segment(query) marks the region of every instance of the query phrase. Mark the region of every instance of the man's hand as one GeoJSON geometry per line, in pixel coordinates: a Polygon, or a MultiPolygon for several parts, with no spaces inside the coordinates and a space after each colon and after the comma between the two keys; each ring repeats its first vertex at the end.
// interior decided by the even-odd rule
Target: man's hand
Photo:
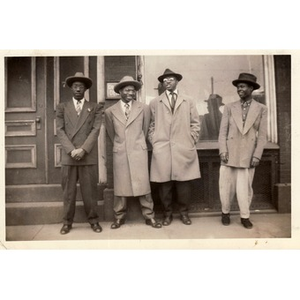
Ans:
{"type": "Polygon", "coordinates": [[[227,152],[222,153],[220,154],[220,158],[223,163],[227,163],[228,161],[228,159],[229,157],[227,152]]]}
{"type": "Polygon", "coordinates": [[[71,157],[76,160],[77,160],[77,161],[82,159],[83,158],[85,154],[85,150],[81,149],[83,148],[77,148],[79,149],[74,149],[71,153],[71,157]]]}
{"type": "Polygon", "coordinates": [[[254,157],[252,157],[251,163],[251,167],[257,167],[259,164],[260,160],[258,158],[254,157]]]}

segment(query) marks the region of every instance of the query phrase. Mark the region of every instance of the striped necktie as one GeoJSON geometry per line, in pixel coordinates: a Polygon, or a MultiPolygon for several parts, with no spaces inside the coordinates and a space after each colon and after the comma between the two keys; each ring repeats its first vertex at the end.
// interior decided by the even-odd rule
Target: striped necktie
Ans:
{"type": "Polygon", "coordinates": [[[127,103],[124,104],[125,108],[125,112],[126,122],[129,118],[130,111],[129,108],[129,104],[127,103]]]}
{"type": "Polygon", "coordinates": [[[77,116],[79,116],[81,112],[81,100],[77,100],[76,107],[77,116]]]}

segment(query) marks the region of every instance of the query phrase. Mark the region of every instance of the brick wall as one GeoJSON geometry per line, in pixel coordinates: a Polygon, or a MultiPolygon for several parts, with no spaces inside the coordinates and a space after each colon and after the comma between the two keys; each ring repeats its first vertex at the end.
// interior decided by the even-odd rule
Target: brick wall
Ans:
{"type": "Polygon", "coordinates": [[[291,55],[274,55],[275,67],[276,92],[277,102],[277,113],[278,141],[280,147],[279,156],[279,183],[291,183],[291,55]]]}

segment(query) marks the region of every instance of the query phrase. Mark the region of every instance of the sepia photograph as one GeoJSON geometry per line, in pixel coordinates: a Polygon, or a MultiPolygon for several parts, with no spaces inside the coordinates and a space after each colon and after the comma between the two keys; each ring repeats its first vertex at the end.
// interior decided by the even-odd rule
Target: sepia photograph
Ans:
{"type": "Polygon", "coordinates": [[[64,241],[64,247],[75,246],[67,241],[76,241],[78,247],[87,247],[86,240],[101,248],[118,247],[135,247],[135,240],[142,241],[145,248],[189,247],[191,239],[194,247],[213,247],[221,240],[227,240],[221,247],[237,248],[259,243],[262,238],[270,243],[292,238],[291,145],[292,61],[298,53],[286,51],[280,54],[269,51],[229,51],[203,52],[175,51],[167,54],[147,51],[137,54],[117,52],[103,55],[99,50],[58,55],[54,50],[45,55],[31,55],[27,51],[8,55],[3,52],[5,107],[5,242],[6,247],[39,247],[38,242],[51,242],[51,248],[55,247],[55,241],[64,241]]]}

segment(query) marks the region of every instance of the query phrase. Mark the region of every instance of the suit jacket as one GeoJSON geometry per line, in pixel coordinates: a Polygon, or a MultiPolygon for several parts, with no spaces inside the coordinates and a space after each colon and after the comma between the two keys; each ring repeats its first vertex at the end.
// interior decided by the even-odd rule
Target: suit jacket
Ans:
{"type": "Polygon", "coordinates": [[[121,107],[120,100],[114,105],[105,110],[105,116],[107,132],[113,144],[113,166],[114,188],[114,194],[117,196],[138,196],[150,194],[149,170],[148,165],[148,152],[146,140],[150,119],[150,111],[148,106],[140,102],[132,101],[131,111],[127,122],[121,107]]]}
{"type": "Polygon", "coordinates": [[[56,112],[56,121],[57,135],[63,148],[61,161],[62,165],[94,165],[98,163],[97,154],[97,141],[101,124],[101,107],[100,105],[90,101],[89,102],[85,101],[80,115],[78,117],[74,105],[73,100],[72,100],[58,104],[56,112]],[[79,162],[73,159],[70,154],[72,149],[83,148],[86,152],[85,156],[79,162]]]}
{"type": "Polygon", "coordinates": [[[178,181],[185,181],[195,179],[200,177],[200,169],[196,147],[196,143],[199,137],[200,127],[200,119],[194,101],[188,97],[179,93],[176,102],[173,115],[166,93],[165,92],[150,102],[151,116],[151,120],[148,137],[153,147],[150,176],[150,180],[154,182],[165,182],[173,180],[178,181]]]}
{"type": "Polygon", "coordinates": [[[225,105],[221,122],[219,136],[219,153],[229,152],[229,159],[227,164],[222,162],[223,165],[240,168],[249,168],[253,156],[261,159],[264,147],[267,141],[267,107],[253,99],[252,100],[244,126],[242,120],[242,110],[240,101],[233,102],[225,105]]]}

